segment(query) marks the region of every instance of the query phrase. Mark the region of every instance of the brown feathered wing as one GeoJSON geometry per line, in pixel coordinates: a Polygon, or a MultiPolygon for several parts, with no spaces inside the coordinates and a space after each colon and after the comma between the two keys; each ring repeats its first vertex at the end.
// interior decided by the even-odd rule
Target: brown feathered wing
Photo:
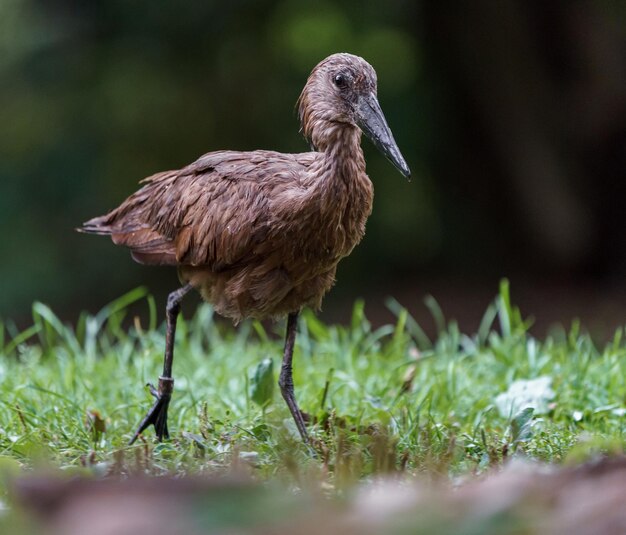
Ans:
{"type": "Polygon", "coordinates": [[[158,173],[142,181],[143,186],[109,214],[88,220],[79,230],[89,233],[111,235],[114,243],[129,247],[135,260],[145,264],[205,266],[217,272],[247,260],[264,241],[275,215],[273,207],[277,192],[289,188],[297,188],[314,156],[310,153],[298,154],[285,154],[268,151],[241,152],[221,151],[207,154],[192,164],[180,170],[158,173]]]}

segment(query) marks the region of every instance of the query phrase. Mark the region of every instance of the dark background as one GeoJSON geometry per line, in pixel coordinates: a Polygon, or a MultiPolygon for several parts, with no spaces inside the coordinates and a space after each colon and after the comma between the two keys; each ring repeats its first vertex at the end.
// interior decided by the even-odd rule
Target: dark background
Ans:
{"type": "Polygon", "coordinates": [[[511,279],[514,300],[536,316],[539,326],[580,316],[598,329],[623,324],[626,313],[626,5],[623,1],[357,1],[340,2],[232,0],[227,2],[146,0],[136,1],[1,0],[0,19],[0,316],[25,323],[33,300],[48,302],[63,318],[71,321],[80,309],[95,310],[127,290],[144,283],[160,298],[178,284],[173,269],[140,267],[106,239],[74,233],[80,222],[113,208],[137,187],[138,180],[157,171],[181,167],[209,150],[268,148],[292,153],[308,149],[299,133],[293,106],[312,66],[332,52],[347,51],[363,56],[378,70],[380,102],[415,178],[408,184],[368,142],[363,143],[377,197],[365,240],[340,266],[337,286],[325,302],[325,319],[342,320],[355,297],[365,296],[370,316],[384,318],[384,296],[392,294],[421,318],[426,313],[420,298],[431,292],[448,313],[473,329],[504,275],[511,279]]]}

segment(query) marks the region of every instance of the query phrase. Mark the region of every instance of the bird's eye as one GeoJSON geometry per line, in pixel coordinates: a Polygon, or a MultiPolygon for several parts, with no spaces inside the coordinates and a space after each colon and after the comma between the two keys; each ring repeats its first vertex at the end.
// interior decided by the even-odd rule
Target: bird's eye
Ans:
{"type": "Polygon", "coordinates": [[[338,75],[335,75],[333,80],[335,85],[340,88],[346,87],[347,83],[347,79],[345,75],[341,74],[336,74],[338,75]]]}

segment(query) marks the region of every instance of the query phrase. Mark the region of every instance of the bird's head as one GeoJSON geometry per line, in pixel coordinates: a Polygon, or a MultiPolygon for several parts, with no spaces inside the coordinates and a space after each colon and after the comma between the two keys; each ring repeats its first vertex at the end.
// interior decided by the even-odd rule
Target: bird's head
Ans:
{"type": "Polygon", "coordinates": [[[323,150],[334,141],[333,134],[340,128],[360,128],[373,143],[394,165],[405,177],[410,178],[410,171],[394,139],[377,99],[377,76],[372,66],[362,58],[348,53],[338,53],[327,57],[314,68],[310,75],[298,101],[298,111],[304,135],[316,150],[323,150]]]}

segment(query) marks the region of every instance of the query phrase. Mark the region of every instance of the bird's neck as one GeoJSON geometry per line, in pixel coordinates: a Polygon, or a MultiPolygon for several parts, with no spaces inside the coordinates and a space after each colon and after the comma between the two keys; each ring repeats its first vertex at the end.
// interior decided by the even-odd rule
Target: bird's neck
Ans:
{"type": "Polygon", "coordinates": [[[328,123],[323,140],[316,149],[324,154],[322,173],[322,181],[329,182],[340,181],[347,185],[349,185],[360,178],[365,176],[365,162],[361,146],[361,131],[357,127],[343,123],[328,123]]]}
{"type": "Polygon", "coordinates": [[[310,236],[312,248],[336,262],[348,254],[364,235],[366,221],[371,212],[373,197],[373,187],[365,171],[365,161],[360,145],[361,131],[353,126],[333,122],[326,131],[325,143],[316,147],[321,157],[317,158],[309,176],[311,180],[310,186],[307,190],[307,200],[311,209],[307,211],[310,219],[310,227],[313,231],[310,236]]]}
{"type": "Polygon", "coordinates": [[[364,224],[371,211],[373,194],[372,185],[365,171],[365,161],[360,144],[361,132],[358,128],[334,122],[327,132],[326,143],[317,150],[324,155],[318,161],[318,168],[314,172],[315,178],[312,186],[310,199],[317,204],[321,218],[318,224],[332,227],[331,235],[341,228],[351,228],[350,249],[360,240],[364,231],[364,224]]]}

